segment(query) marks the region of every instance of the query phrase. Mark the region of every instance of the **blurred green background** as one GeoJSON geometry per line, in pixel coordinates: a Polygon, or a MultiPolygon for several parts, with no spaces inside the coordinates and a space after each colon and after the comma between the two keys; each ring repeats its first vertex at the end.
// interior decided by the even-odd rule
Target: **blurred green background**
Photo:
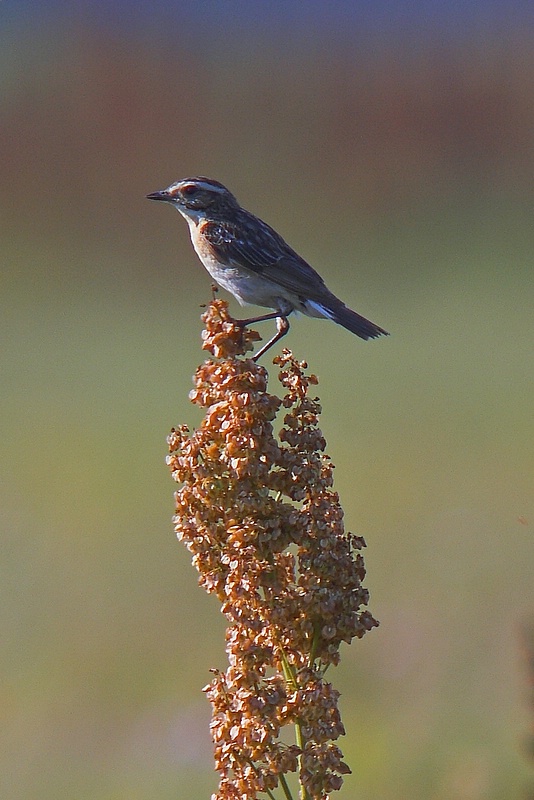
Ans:
{"type": "Polygon", "coordinates": [[[386,340],[364,343],[334,325],[304,318],[294,321],[287,343],[319,376],[325,433],[349,529],[365,536],[371,609],[382,625],[346,650],[331,679],[342,692],[341,708],[348,736],[340,743],[353,770],[339,796],[369,800],[496,800],[532,796],[534,782],[526,748],[532,716],[520,629],[534,616],[533,282],[534,34],[532,6],[522,3],[465,3],[443,10],[437,2],[254,2],[32,2],[0,3],[2,303],[2,560],[1,597],[2,647],[0,796],[9,800],[158,800],[207,797],[216,787],[208,730],[209,706],[201,692],[212,666],[224,667],[224,625],[216,603],[199,589],[187,553],[175,540],[171,523],[174,487],[164,465],[166,432],[177,423],[200,420],[187,398],[194,369],[201,360],[199,306],[210,298],[209,279],[197,261],[180,215],[144,199],[179,177],[204,174],[226,183],[246,207],[274,225],[347,303],[393,333],[386,340]]]}

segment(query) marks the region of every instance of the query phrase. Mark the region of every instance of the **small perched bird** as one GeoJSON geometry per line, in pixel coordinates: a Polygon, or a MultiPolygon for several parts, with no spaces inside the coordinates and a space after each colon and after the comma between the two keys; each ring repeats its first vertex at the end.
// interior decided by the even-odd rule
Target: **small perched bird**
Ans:
{"type": "Polygon", "coordinates": [[[243,325],[269,319],[277,319],[277,332],[254,356],[255,361],[289,331],[288,316],[294,311],[299,311],[309,316],[329,319],[343,326],[364,340],[389,334],[384,329],[350,309],[328,289],[320,275],[301,257],[295,252],[275,230],[256,216],[242,208],[232,193],[219,182],[205,177],[195,177],[176,181],[167,188],[147,195],[148,199],[171,203],[184,217],[189,225],[192,244],[200,260],[216,283],[231,293],[242,305],[251,304],[273,309],[273,313],[237,321],[243,325]]]}

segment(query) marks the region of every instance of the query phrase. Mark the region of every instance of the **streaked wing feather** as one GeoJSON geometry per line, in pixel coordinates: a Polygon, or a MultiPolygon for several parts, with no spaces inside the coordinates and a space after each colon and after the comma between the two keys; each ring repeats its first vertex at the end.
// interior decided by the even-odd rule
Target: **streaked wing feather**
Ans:
{"type": "Polygon", "coordinates": [[[320,275],[285,242],[282,237],[265,223],[250,215],[253,220],[245,219],[247,224],[207,221],[202,227],[202,234],[220,259],[232,266],[246,268],[298,295],[303,294],[311,299],[318,298],[325,299],[325,293],[329,293],[320,275]],[[249,232],[248,236],[244,237],[244,231],[249,232]]]}

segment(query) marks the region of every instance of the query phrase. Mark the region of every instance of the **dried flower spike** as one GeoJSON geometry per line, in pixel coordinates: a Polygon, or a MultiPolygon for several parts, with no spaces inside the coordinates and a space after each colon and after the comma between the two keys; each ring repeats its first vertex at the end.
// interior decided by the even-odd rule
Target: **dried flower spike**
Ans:
{"type": "Polygon", "coordinates": [[[321,405],[308,392],[318,381],[286,349],[275,361],[285,393],[281,399],[267,392],[267,370],[244,356],[258,336],[234,323],[223,300],[214,299],[204,314],[203,347],[214,356],[198,368],[190,400],[206,410],[201,426],[192,433],[183,425],[169,435],[169,466],[177,483],[175,525],[178,537],[191,552],[201,586],[218,597],[228,622],[226,643],[229,665],[225,672],[217,672],[205,690],[213,710],[211,729],[220,784],[212,800],[253,800],[259,796],[293,798],[286,774],[297,773],[300,800],[326,800],[330,792],[341,787],[343,774],[350,772],[335,741],[345,733],[338,709],[338,693],[324,677],[328,665],[338,663],[340,644],[359,637],[378,624],[367,609],[368,593],[361,583],[364,577],[363,539],[345,531],[339,498],[333,489],[333,470],[318,423],[321,405]],[[281,740],[280,732],[287,724],[295,727],[294,745],[281,740]],[[285,413],[278,437],[272,427],[282,408],[285,413]]]}

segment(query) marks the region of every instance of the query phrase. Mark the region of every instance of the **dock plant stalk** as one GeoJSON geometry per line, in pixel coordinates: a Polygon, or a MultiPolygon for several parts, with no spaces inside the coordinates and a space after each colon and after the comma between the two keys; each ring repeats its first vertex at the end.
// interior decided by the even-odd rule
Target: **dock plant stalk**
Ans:
{"type": "Polygon", "coordinates": [[[178,486],[174,522],[177,535],[190,551],[202,588],[217,597],[228,623],[226,635],[227,670],[212,670],[213,678],[205,690],[212,707],[211,731],[220,783],[213,800],[296,799],[290,787],[297,784],[299,800],[325,800],[342,785],[344,774],[351,772],[336,741],[345,733],[338,708],[339,694],[324,677],[328,667],[339,663],[341,643],[358,639],[378,624],[367,608],[368,593],[364,586],[363,538],[345,531],[341,506],[333,485],[333,466],[325,451],[326,442],[318,425],[321,409],[317,398],[309,396],[318,379],[286,349],[275,359],[283,396],[268,393],[268,370],[247,357],[259,335],[239,325],[230,317],[226,302],[214,298],[204,314],[203,348],[211,355],[196,371],[190,399],[205,412],[200,426],[192,432],[184,424],[170,432],[168,464],[178,486]],[[289,725],[295,730],[292,740],[284,730],[289,725]]]}

